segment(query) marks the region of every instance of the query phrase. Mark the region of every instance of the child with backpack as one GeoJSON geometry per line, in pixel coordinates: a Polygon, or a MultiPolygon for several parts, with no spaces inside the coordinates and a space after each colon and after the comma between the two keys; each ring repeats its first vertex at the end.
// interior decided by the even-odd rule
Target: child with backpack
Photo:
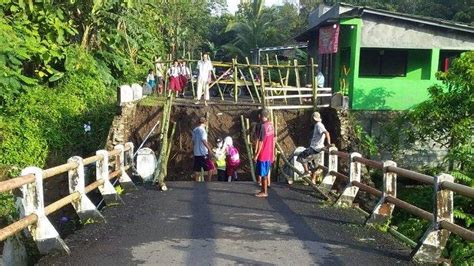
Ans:
{"type": "Polygon", "coordinates": [[[237,180],[237,174],[236,170],[240,164],[240,160],[239,153],[236,147],[233,146],[233,141],[231,137],[227,136],[224,140],[224,145],[226,152],[226,171],[229,183],[233,180],[237,180]]]}
{"type": "Polygon", "coordinates": [[[215,161],[217,168],[217,173],[218,181],[225,181],[227,180],[226,169],[226,151],[222,139],[218,138],[216,142],[217,142],[217,148],[213,149],[215,161]]]}

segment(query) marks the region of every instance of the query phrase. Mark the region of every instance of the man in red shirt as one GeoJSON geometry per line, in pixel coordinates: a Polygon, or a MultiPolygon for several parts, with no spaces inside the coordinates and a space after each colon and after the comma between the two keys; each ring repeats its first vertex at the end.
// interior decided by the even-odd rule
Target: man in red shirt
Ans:
{"type": "Polygon", "coordinates": [[[263,109],[260,114],[259,117],[261,121],[261,126],[256,143],[254,161],[256,161],[256,168],[257,174],[262,181],[262,188],[260,192],[255,195],[258,197],[267,197],[268,195],[267,190],[269,173],[270,173],[271,166],[274,160],[274,149],[275,145],[274,134],[274,128],[271,122],[268,121],[269,113],[267,109],[263,109]]]}

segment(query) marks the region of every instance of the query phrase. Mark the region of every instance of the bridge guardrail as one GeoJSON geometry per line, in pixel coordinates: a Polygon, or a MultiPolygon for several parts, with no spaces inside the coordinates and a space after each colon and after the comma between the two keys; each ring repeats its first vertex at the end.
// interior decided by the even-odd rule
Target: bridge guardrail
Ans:
{"type": "MultiPolygon", "coordinates": [[[[339,151],[334,146],[324,150],[318,167],[326,173],[320,185],[311,187],[320,192],[327,200],[337,177],[345,180],[347,184],[342,193],[338,196],[335,204],[339,206],[351,206],[357,194],[359,189],[380,198],[377,204],[365,224],[385,224],[390,218],[395,207],[400,208],[416,216],[431,222],[430,226],[412,252],[411,256],[414,261],[425,263],[437,263],[445,246],[451,232],[456,234],[469,241],[474,241],[474,232],[454,223],[453,210],[453,193],[455,192],[463,196],[474,198],[474,188],[455,183],[452,175],[442,174],[434,177],[398,167],[395,162],[391,161],[380,162],[364,158],[358,153],[347,153],[339,151]],[[434,191],[433,213],[429,212],[400,199],[396,198],[397,186],[397,175],[402,176],[425,184],[433,185],[434,191]],[[361,164],[383,171],[383,187],[382,191],[362,183],[360,179],[361,164]],[[338,172],[338,157],[349,162],[349,177],[338,172]],[[324,166],[324,151],[329,153],[328,167],[324,166]]],[[[285,154],[277,142],[278,152],[285,154]]],[[[307,182],[311,183],[308,177],[303,177],[307,182]]],[[[285,164],[289,165],[289,161],[285,160],[285,164]]],[[[304,174],[297,171],[299,175],[304,174]]]]}
{"type": "Polygon", "coordinates": [[[91,200],[87,197],[88,193],[98,188],[106,203],[111,204],[121,203],[122,200],[109,180],[118,177],[122,187],[127,191],[137,189],[126,172],[129,168],[133,167],[133,156],[134,144],[130,142],[123,145],[116,145],[112,151],[98,150],[95,155],[84,159],[77,156],[71,157],[66,164],[43,170],[37,167],[28,167],[22,170],[21,176],[0,183],[0,193],[20,188],[22,193],[21,203],[19,207],[21,218],[5,227],[0,229],[0,242],[27,228],[38,247],[40,253],[45,254],[54,249],[62,250],[69,253],[69,249],[46,216],[69,204],[73,206],[82,222],[86,222],[91,220],[100,222],[105,220],[91,200]],[[44,207],[44,196],[43,181],[51,177],[68,172],[70,194],[44,207]],[[84,166],[96,163],[96,181],[86,186],[84,166]],[[113,168],[109,169],[112,164],[113,168]]]}

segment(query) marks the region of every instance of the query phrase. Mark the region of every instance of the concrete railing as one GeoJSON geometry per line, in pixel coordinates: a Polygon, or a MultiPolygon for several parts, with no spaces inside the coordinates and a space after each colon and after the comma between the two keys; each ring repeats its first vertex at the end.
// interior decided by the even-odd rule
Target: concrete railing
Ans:
{"type": "MultiPolygon", "coordinates": [[[[466,197],[474,198],[474,188],[455,183],[452,175],[442,174],[433,177],[398,167],[396,163],[392,161],[380,162],[364,158],[358,153],[347,153],[339,151],[334,147],[322,151],[321,160],[318,167],[326,173],[320,185],[312,185],[314,189],[320,192],[326,199],[330,199],[330,193],[337,177],[346,182],[346,186],[336,200],[335,205],[350,208],[360,189],[374,196],[379,197],[379,201],[366,221],[366,224],[386,224],[391,217],[395,207],[400,208],[418,217],[431,222],[429,227],[412,252],[411,256],[413,261],[424,263],[438,263],[451,232],[469,241],[474,241],[474,232],[458,225],[454,224],[453,209],[453,200],[454,192],[466,197]],[[397,175],[433,186],[433,212],[428,212],[409,203],[397,198],[397,175]],[[361,168],[362,164],[383,171],[383,186],[381,191],[365,184],[361,183],[361,168]],[[338,159],[346,161],[349,167],[349,177],[338,172],[338,159]],[[324,152],[329,152],[327,167],[324,162],[324,152]]],[[[305,180],[310,183],[312,182],[294,167],[295,171],[305,180]]],[[[282,148],[277,144],[278,151],[284,155],[282,148]]],[[[287,164],[291,167],[285,156],[282,156],[287,164]]]]}
{"type": "MultiPolygon", "coordinates": [[[[133,154],[134,148],[133,143],[129,142],[124,145],[116,145],[112,151],[101,150],[97,151],[95,156],[84,159],[78,156],[71,157],[66,164],[43,170],[37,167],[27,167],[21,172],[21,176],[0,183],[0,192],[7,192],[19,188],[22,196],[19,200],[19,207],[20,219],[5,227],[0,229],[0,241],[4,241],[27,228],[28,232],[36,243],[40,253],[45,254],[53,250],[62,250],[69,253],[69,249],[49,220],[47,216],[69,204],[73,206],[82,222],[96,221],[101,222],[106,221],[97,208],[88,197],[88,193],[98,188],[106,204],[121,203],[121,199],[110,180],[117,177],[123,189],[127,191],[137,189],[126,171],[133,165],[133,154]],[[68,172],[69,189],[70,194],[46,206],[44,202],[44,193],[43,184],[44,180],[68,172]],[[96,167],[96,181],[86,186],[85,181],[85,166],[94,163],[96,167]]],[[[11,257],[6,253],[3,257],[11,257]]]]}

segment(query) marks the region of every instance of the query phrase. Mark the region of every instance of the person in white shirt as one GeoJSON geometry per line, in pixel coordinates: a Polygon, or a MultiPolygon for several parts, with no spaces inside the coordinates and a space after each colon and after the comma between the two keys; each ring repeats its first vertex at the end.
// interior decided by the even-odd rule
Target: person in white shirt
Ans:
{"type": "Polygon", "coordinates": [[[206,107],[207,105],[207,101],[210,99],[209,94],[209,83],[211,82],[212,78],[213,65],[209,59],[209,56],[206,52],[203,56],[203,60],[198,61],[198,66],[199,74],[197,84],[197,100],[194,104],[198,104],[201,99],[203,92],[204,94],[204,99],[206,107]]]}
{"type": "Polygon", "coordinates": [[[187,86],[188,82],[188,81],[191,77],[191,72],[190,68],[186,66],[186,61],[182,60],[180,64],[180,77],[181,93],[182,93],[181,95],[184,99],[185,90],[187,86]]]}
{"type": "MultiPolygon", "coordinates": [[[[298,155],[297,160],[299,162],[303,165],[305,171],[305,175],[309,174],[308,163],[309,161],[314,160],[316,156],[320,156],[320,153],[325,146],[325,141],[327,141],[328,145],[331,145],[331,139],[329,133],[322,122],[321,116],[319,112],[314,112],[312,117],[315,122],[314,128],[310,144],[310,147],[307,148],[302,152],[298,155]]],[[[315,184],[316,180],[317,172],[312,175],[312,183],[315,184]]]]}
{"type": "Polygon", "coordinates": [[[155,89],[156,81],[155,83],[155,78],[154,74],[153,69],[149,69],[148,74],[146,80],[147,83],[150,87],[152,91],[155,89]]]}
{"type": "Polygon", "coordinates": [[[167,73],[169,77],[169,87],[170,93],[174,93],[173,92],[178,96],[178,94],[181,90],[181,86],[179,78],[180,70],[180,68],[177,60],[173,60],[173,65],[169,68],[167,73]]]}

